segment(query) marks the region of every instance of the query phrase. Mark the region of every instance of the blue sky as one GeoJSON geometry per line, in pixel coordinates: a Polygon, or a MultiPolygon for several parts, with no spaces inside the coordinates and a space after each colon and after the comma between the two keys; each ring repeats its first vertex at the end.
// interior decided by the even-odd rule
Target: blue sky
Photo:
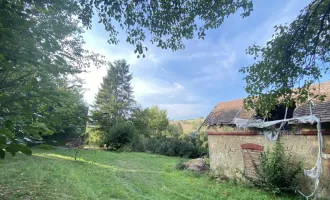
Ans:
{"type": "MultiPolygon", "coordinates": [[[[280,0],[274,1],[254,0],[254,10],[249,17],[242,19],[238,13],[229,17],[219,29],[208,31],[204,40],[194,39],[185,42],[187,48],[175,52],[168,50],[163,50],[147,43],[148,51],[145,58],[138,59],[134,53],[134,47],[124,41],[125,35],[119,35],[121,42],[117,46],[107,44],[107,34],[102,26],[94,21],[92,30],[87,31],[84,35],[86,42],[85,48],[105,55],[107,60],[126,59],[130,65],[133,76],[132,84],[136,101],[143,107],[157,105],[161,108],[167,110],[170,119],[189,119],[208,115],[215,105],[222,101],[226,101],[245,97],[243,75],[238,72],[240,68],[253,62],[252,58],[245,54],[245,50],[249,45],[256,44],[263,45],[272,37],[274,25],[288,23],[295,19],[303,7],[307,5],[309,1],[303,0],[280,0]]],[[[83,75],[86,90],[85,98],[88,103],[92,104],[103,77],[106,73],[106,67],[98,68],[91,68],[89,73],[83,75]]]]}

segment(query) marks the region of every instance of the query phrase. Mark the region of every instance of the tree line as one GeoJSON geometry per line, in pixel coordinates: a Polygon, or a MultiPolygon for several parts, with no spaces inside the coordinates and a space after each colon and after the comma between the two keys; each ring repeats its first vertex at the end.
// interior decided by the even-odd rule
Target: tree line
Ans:
{"type": "Polygon", "coordinates": [[[184,135],[182,127],[171,124],[170,125],[166,110],[162,110],[155,106],[148,108],[141,108],[134,99],[132,86],[131,85],[132,75],[129,71],[129,66],[125,60],[117,60],[108,64],[107,74],[104,78],[100,88],[97,94],[91,111],[92,115],[92,119],[88,133],[88,142],[95,145],[104,146],[110,150],[140,151],[145,152],[150,152],[174,156],[197,157],[207,154],[207,139],[205,133],[184,135]]]}

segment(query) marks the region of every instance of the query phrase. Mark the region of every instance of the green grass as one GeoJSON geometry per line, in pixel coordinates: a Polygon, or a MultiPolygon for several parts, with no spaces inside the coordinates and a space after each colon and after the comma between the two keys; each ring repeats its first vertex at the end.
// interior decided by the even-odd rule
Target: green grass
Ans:
{"type": "Polygon", "coordinates": [[[103,199],[219,199],[274,199],[271,195],[257,190],[231,185],[227,183],[218,183],[203,176],[195,176],[188,172],[175,170],[174,165],[182,158],[169,157],[143,153],[117,153],[98,150],[82,150],[78,161],[74,161],[73,157],[74,153],[69,150],[51,150],[33,149],[33,156],[30,157],[20,154],[14,157],[7,155],[5,159],[0,161],[0,199],[103,199]]]}

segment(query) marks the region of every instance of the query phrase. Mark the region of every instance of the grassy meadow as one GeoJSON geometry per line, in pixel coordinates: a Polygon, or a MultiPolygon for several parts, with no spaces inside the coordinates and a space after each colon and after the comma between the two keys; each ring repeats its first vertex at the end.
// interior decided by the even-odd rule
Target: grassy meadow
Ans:
{"type": "MultiPolygon", "coordinates": [[[[174,166],[182,158],[172,157],[143,153],[133,153],[123,152],[119,153],[100,150],[82,150],[77,161],[73,159],[74,152],[70,150],[49,150],[33,149],[33,156],[27,156],[20,154],[14,157],[7,155],[5,159],[0,161],[0,199],[87,199],[204,199],[276,199],[271,195],[255,189],[247,188],[226,183],[220,183],[209,179],[205,176],[195,175],[191,172],[177,170],[174,166]]],[[[275,198],[278,199],[289,199],[287,198],[275,198]]]]}
{"type": "MultiPolygon", "coordinates": [[[[205,118],[195,118],[197,119],[180,120],[170,121],[170,124],[176,125],[180,124],[182,128],[184,134],[189,134],[193,132],[197,131],[197,130],[203,122],[204,122],[205,118]]],[[[204,127],[203,126],[201,130],[203,130],[206,128],[204,127]]]]}

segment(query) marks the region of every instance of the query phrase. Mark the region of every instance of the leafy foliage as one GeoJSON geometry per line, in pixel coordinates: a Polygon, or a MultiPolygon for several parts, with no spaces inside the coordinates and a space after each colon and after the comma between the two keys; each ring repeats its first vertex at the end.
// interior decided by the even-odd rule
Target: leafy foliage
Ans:
{"type": "Polygon", "coordinates": [[[169,124],[167,128],[166,133],[169,137],[172,137],[178,139],[183,133],[182,127],[181,124],[176,125],[170,124],[169,124]]]}
{"type": "Polygon", "coordinates": [[[164,155],[173,156],[177,156],[193,158],[199,157],[208,154],[208,149],[207,136],[205,132],[186,134],[184,134],[181,124],[170,124],[167,115],[166,110],[162,110],[155,106],[154,107],[142,109],[137,109],[133,112],[131,120],[137,130],[137,134],[130,145],[133,151],[150,152],[164,155]]]}
{"type": "Polygon", "coordinates": [[[127,35],[126,41],[136,47],[135,52],[144,56],[143,52],[147,51],[147,47],[143,43],[147,37],[146,30],[150,33],[151,37],[150,41],[163,49],[171,49],[176,50],[184,48],[183,39],[192,39],[197,31],[198,38],[204,38],[206,30],[217,28],[222,24],[225,18],[239,10],[242,9],[241,17],[249,16],[252,9],[252,2],[248,0],[220,1],[178,0],[155,1],[135,0],[115,0],[111,1],[97,0],[77,0],[83,9],[80,16],[84,25],[91,28],[92,17],[95,11],[98,15],[99,19],[99,23],[103,23],[105,29],[109,34],[109,38],[108,42],[111,44],[117,44],[119,41],[117,37],[119,33],[119,29],[123,30],[127,35]]]}
{"type": "Polygon", "coordinates": [[[81,91],[77,91],[74,86],[82,82],[74,78],[76,74],[82,72],[91,64],[99,65],[99,56],[83,49],[82,29],[76,17],[80,12],[80,7],[72,1],[61,0],[57,1],[28,1],[20,0],[16,1],[0,0],[0,107],[0,127],[1,145],[0,150],[2,159],[6,151],[14,155],[18,150],[29,155],[32,153],[23,143],[35,139],[40,139],[44,136],[63,131],[67,128],[75,129],[80,127],[81,122],[85,119],[86,113],[82,114],[79,110],[85,110],[85,106],[81,99],[81,91]]]}
{"type": "Polygon", "coordinates": [[[105,133],[106,144],[108,148],[113,149],[119,149],[123,147],[127,144],[131,142],[133,138],[135,132],[135,128],[132,123],[128,122],[119,122],[114,125],[113,125],[109,131],[105,133]]]}
{"type": "Polygon", "coordinates": [[[137,130],[137,134],[147,136],[147,137],[152,135],[152,132],[149,127],[149,123],[150,119],[149,110],[148,108],[145,109],[139,108],[135,109],[134,110],[130,120],[132,121],[137,130]]]}
{"type": "Polygon", "coordinates": [[[246,106],[257,110],[261,114],[266,115],[278,105],[283,104],[289,107],[293,105],[294,101],[301,102],[305,102],[309,97],[322,100],[324,96],[314,93],[309,88],[312,83],[318,80],[329,71],[329,61],[330,39],[329,33],[330,29],[329,23],[330,13],[330,0],[313,0],[310,4],[303,9],[298,17],[291,24],[275,26],[275,33],[273,39],[270,40],[265,47],[254,45],[247,49],[247,54],[254,56],[256,62],[249,66],[241,68],[240,71],[246,75],[244,79],[247,83],[246,90],[249,95],[245,102],[246,106]],[[294,90],[292,89],[301,83],[301,86],[294,90]]]}
{"type": "Polygon", "coordinates": [[[49,145],[43,144],[41,144],[34,147],[37,148],[47,150],[51,150],[55,149],[55,148],[49,145]]]}
{"type": "Polygon", "coordinates": [[[301,163],[296,163],[292,160],[291,155],[286,156],[284,152],[283,147],[279,141],[277,141],[273,148],[272,152],[261,153],[260,158],[260,165],[256,165],[254,162],[254,166],[257,177],[257,179],[252,178],[247,176],[248,179],[254,186],[262,188],[267,191],[271,192],[275,194],[286,193],[294,193],[297,187],[298,181],[297,175],[302,172],[302,168],[301,163]]]}
{"type": "Polygon", "coordinates": [[[149,125],[150,129],[154,132],[155,136],[160,138],[161,137],[163,136],[163,130],[164,132],[169,124],[169,121],[167,115],[167,111],[165,110],[160,110],[158,106],[154,106],[150,108],[148,112],[149,112],[149,125]]]}
{"type": "Polygon", "coordinates": [[[147,137],[143,135],[137,135],[134,139],[130,145],[132,150],[142,152],[148,152],[165,155],[170,156],[176,156],[192,158],[197,158],[208,154],[208,146],[201,145],[206,141],[202,141],[203,137],[197,137],[193,135],[183,136],[182,138],[182,132],[179,138],[175,137],[164,137],[160,138],[152,137],[147,137]]]}
{"type": "Polygon", "coordinates": [[[182,139],[170,138],[154,138],[142,136],[140,136],[134,140],[131,144],[132,149],[133,151],[144,152],[149,152],[157,154],[165,155],[170,156],[176,156],[192,158],[200,157],[201,155],[199,151],[198,147],[187,141],[182,139]]]}
{"type": "Polygon", "coordinates": [[[159,138],[166,136],[165,132],[168,127],[169,123],[166,110],[162,110],[157,106],[152,106],[154,107],[142,109],[140,108],[135,109],[132,115],[131,119],[135,127],[136,127],[140,134],[159,138]]]}

